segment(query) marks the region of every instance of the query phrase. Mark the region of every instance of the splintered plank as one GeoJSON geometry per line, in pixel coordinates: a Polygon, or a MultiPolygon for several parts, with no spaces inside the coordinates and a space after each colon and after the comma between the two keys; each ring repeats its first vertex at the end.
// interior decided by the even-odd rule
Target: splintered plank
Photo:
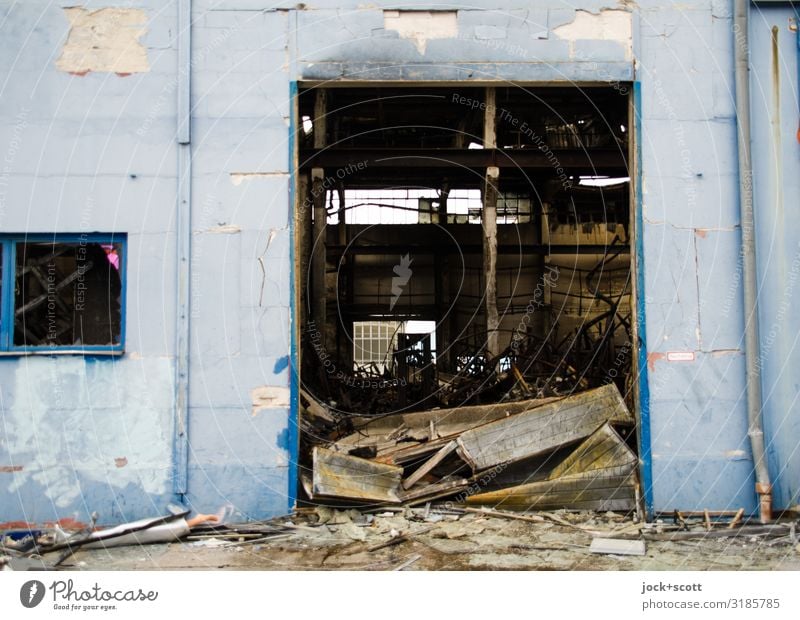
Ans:
{"type": "Polygon", "coordinates": [[[470,484],[468,480],[461,478],[457,478],[421,487],[417,487],[401,493],[400,498],[404,504],[410,506],[458,494],[466,490],[470,484]]]}
{"type": "Polygon", "coordinates": [[[328,497],[392,503],[399,503],[398,493],[403,472],[402,468],[347,455],[316,446],[313,451],[313,474],[312,499],[318,497],[328,497]]]}
{"type": "Polygon", "coordinates": [[[395,449],[383,451],[381,454],[373,459],[373,461],[396,465],[404,465],[432,455],[442,448],[450,443],[454,439],[453,435],[448,437],[423,443],[410,443],[404,442],[398,445],[395,449]]]}
{"type": "Polygon", "coordinates": [[[458,450],[463,459],[477,472],[494,466],[544,454],[587,437],[606,422],[633,424],[633,419],[615,385],[610,384],[602,387],[580,393],[546,405],[466,431],[458,439],[458,450]]]}
{"type": "Polygon", "coordinates": [[[467,504],[476,505],[490,505],[502,509],[525,510],[555,510],[564,508],[577,510],[620,511],[629,511],[635,508],[636,495],[635,491],[636,477],[633,472],[626,475],[610,474],[601,470],[597,470],[549,480],[542,481],[475,495],[467,497],[467,504]]]}
{"type": "Polygon", "coordinates": [[[440,463],[445,458],[456,449],[457,445],[455,441],[451,441],[443,447],[432,457],[421,466],[402,483],[403,488],[407,490],[419,481],[440,463]]]}
{"type": "Polygon", "coordinates": [[[553,470],[548,477],[550,480],[579,473],[597,470],[611,470],[622,473],[626,473],[634,468],[638,461],[636,454],[631,450],[610,424],[606,423],[584,441],[557,466],[553,470]]]}

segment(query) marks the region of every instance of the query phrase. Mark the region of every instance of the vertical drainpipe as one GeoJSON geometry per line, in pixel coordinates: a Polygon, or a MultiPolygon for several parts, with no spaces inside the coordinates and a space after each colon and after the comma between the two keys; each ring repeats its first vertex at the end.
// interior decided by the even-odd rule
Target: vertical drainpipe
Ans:
{"type": "Polygon", "coordinates": [[[188,488],[188,418],[189,384],[190,290],[191,230],[191,23],[192,7],[191,0],[178,0],[178,30],[177,34],[178,54],[177,79],[177,204],[176,227],[177,263],[176,363],[175,375],[174,458],[173,491],[178,501],[184,504],[188,488]]]}
{"type": "Polygon", "coordinates": [[[735,90],[738,150],[739,195],[742,242],[744,298],[746,371],[748,430],[754,462],[756,484],[755,488],[760,500],[760,521],[765,523],[771,520],[771,484],[766,460],[762,413],[762,396],[758,324],[757,279],[755,243],[753,191],[751,155],[748,22],[750,0],[734,0],[734,20],[733,29],[735,58],[735,90]]]}

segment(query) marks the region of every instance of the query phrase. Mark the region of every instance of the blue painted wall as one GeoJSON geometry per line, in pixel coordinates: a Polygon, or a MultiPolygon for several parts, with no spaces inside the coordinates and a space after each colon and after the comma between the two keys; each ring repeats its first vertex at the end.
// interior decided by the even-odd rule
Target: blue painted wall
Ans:
{"type": "Polygon", "coordinates": [[[733,101],[732,2],[696,3],[681,10],[651,4],[641,12],[637,75],[642,84],[643,127],[642,131],[644,248],[646,265],[645,304],[646,309],[654,508],[658,511],[677,508],[756,509],[756,502],[745,410],[742,293],[736,282],[740,235],[737,196],[736,128],[733,101]],[[675,353],[693,356],[693,361],[672,361],[675,353]]]}
{"type": "MultiPolygon", "coordinates": [[[[192,225],[188,504],[204,512],[230,503],[241,517],[266,517],[290,510],[293,472],[289,399],[291,310],[290,167],[291,82],[307,80],[376,80],[520,82],[640,81],[644,285],[655,508],[755,508],[751,459],[746,436],[741,301],[737,277],[739,245],[730,2],[691,1],[678,10],[664,0],[633,3],[584,2],[579,13],[554,0],[539,3],[481,0],[468,10],[442,5],[378,2],[365,9],[354,0],[275,4],[262,0],[194,0],[191,66],[178,67],[176,2],[135,1],[125,5],[145,11],[142,42],[148,68],[123,77],[111,69],[71,75],[60,58],[71,28],[62,5],[37,0],[0,8],[0,47],[8,62],[0,79],[0,231],[115,231],[128,233],[127,347],[122,358],[85,360],[79,357],[0,358],[0,520],[84,519],[95,509],[106,523],[159,513],[171,498],[175,344],[176,83],[180,71],[190,72],[192,83],[192,225]],[[423,48],[385,26],[383,9],[458,9],[456,36],[428,40],[423,48]],[[630,21],[629,33],[581,25],[605,17],[630,21]],[[668,362],[672,351],[694,352],[694,362],[668,362]]],[[[105,7],[101,2],[86,2],[87,11],[105,7]]]]}
{"type": "Polygon", "coordinates": [[[760,358],[763,372],[764,413],[768,461],[773,477],[773,493],[778,506],[790,506],[800,504],[800,401],[800,380],[796,369],[800,366],[800,290],[800,234],[795,217],[800,193],[800,147],[796,135],[798,127],[798,35],[788,30],[789,18],[799,19],[798,13],[790,8],[764,7],[753,14],[751,49],[753,68],[752,102],[754,115],[753,136],[754,186],[756,206],[757,261],[761,285],[759,323],[761,338],[760,358]],[[776,35],[777,63],[773,62],[773,27],[776,35]]]}

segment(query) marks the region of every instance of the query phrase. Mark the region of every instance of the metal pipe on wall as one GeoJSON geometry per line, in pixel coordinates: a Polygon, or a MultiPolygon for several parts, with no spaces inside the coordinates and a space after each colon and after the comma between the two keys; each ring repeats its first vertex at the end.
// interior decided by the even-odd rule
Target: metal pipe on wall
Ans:
{"type": "Polygon", "coordinates": [[[735,82],[735,95],[737,127],[739,187],[739,199],[742,240],[747,401],[748,431],[754,463],[757,493],[760,499],[760,521],[765,523],[771,520],[771,486],[765,451],[762,410],[762,394],[760,364],[760,342],[758,328],[757,270],[756,266],[750,122],[749,61],[748,19],[750,0],[734,0],[733,32],[734,40],[735,82]]]}
{"type": "Polygon", "coordinates": [[[192,178],[191,155],[191,27],[192,5],[191,0],[178,0],[177,28],[178,53],[176,106],[177,112],[177,209],[176,217],[177,273],[176,291],[177,295],[175,393],[173,468],[173,491],[178,501],[184,503],[188,488],[188,436],[190,301],[191,249],[191,184],[192,178]]]}

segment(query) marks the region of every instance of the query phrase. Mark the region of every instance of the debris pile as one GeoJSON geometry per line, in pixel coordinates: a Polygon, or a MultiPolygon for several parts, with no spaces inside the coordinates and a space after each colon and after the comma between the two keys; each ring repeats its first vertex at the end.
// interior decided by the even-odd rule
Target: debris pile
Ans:
{"type": "MultiPolygon", "coordinates": [[[[401,504],[411,506],[446,498],[451,505],[489,505],[512,510],[537,510],[570,509],[630,512],[638,507],[637,457],[627,442],[633,439],[633,418],[615,384],[610,384],[568,396],[442,409],[368,418],[351,418],[352,430],[324,442],[324,432],[305,438],[311,468],[300,476],[308,500],[314,504],[365,506],[401,504]]],[[[334,425],[335,419],[321,404],[304,394],[305,408],[312,420],[334,425]]]]}

